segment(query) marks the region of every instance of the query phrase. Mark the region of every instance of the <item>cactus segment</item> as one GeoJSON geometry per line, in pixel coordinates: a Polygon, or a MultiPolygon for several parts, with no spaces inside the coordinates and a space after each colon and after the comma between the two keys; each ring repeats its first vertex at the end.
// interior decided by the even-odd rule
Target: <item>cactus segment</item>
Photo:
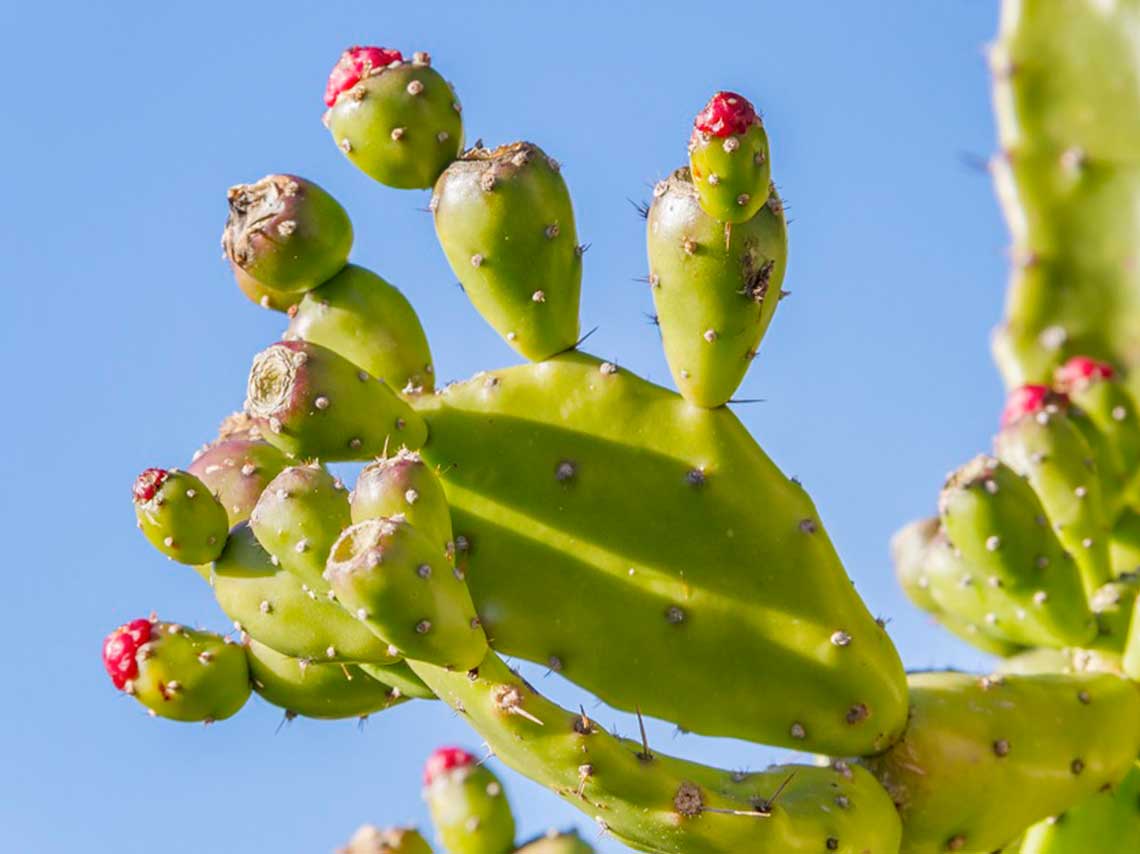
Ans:
{"type": "Polygon", "coordinates": [[[532,143],[517,142],[491,150],[475,147],[451,164],[436,183],[431,202],[437,235],[452,269],[479,313],[516,351],[535,362],[574,347],[579,337],[579,311],[582,259],[569,192],[557,162],[532,143]]]}
{"type": "Polygon", "coordinates": [[[317,593],[276,563],[256,539],[248,523],[233,528],[224,552],[213,565],[210,580],[217,600],[224,613],[243,631],[259,642],[287,656],[316,661],[346,661],[391,664],[400,658],[327,595],[317,593]]]}
{"type": "Polygon", "coordinates": [[[787,229],[779,197],[774,193],[752,218],[735,224],[727,234],[722,224],[703,211],[688,168],[682,168],[657,185],[647,219],[647,241],[651,288],[667,361],[678,389],[686,399],[707,409],[722,405],[731,398],[749,368],[781,298],[787,255],[787,229]]]}
{"type": "Polygon", "coordinates": [[[263,285],[240,268],[231,263],[231,268],[236,282],[242,293],[252,302],[264,309],[286,313],[302,299],[304,291],[287,292],[274,290],[263,285]]]}
{"type": "Polygon", "coordinates": [[[701,206],[707,215],[723,223],[740,223],[750,220],[767,202],[770,191],[770,162],[769,141],[761,120],[752,104],[740,94],[722,91],[715,93],[695,119],[689,146],[689,163],[693,184],[696,188],[701,206]]]}
{"type": "Polygon", "coordinates": [[[1096,793],[1065,812],[1035,824],[1026,833],[1018,854],[1094,854],[1098,852],[1123,852],[1140,851],[1140,765],[1134,765],[1131,771],[1120,784],[1108,790],[1096,793]]]}
{"type": "Polygon", "coordinates": [[[449,83],[431,67],[428,53],[417,52],[411,61],[405,61],[399,51],[371,47],[346,49],[331,73],[325,97],[328,108],[323,120],[338,147],[355,166],[380,183],[400,189],[430,188],[444,169],[460,154],[464,139],[460,104],[449,83]]]}
{"type": "Polygon", "coordinates": [[[331,349],[376,377],[384,380],[395,390],[433,391],[434,385],[432,359],[426,335],[412,306],[401,292],[378,275],[364,268],[350,264],[319,287],[307,293],[290,314],[292,318],[285,337],[309,341],[331,349]]]}
{"type": "Polygon", "coordinates": [[[550,831],[545,834],[524,844],[516,850],[515,854],[594,854],[594,848],[584,841],[575,831],[565,832],[550,831]]]}
{"type": "Polygon", "coordinates": [[[1031,415],[1026,415],[1004,424],[995,441],[996,455],[1000,460],[1026,479],[1039,499],[1062,547],[1072,555],[1080,575],[1087,596],[1112,578],[1109,550],[1109,523],[1101,492],[1101,485],[1092,451],[1079,428],[1070,421],[1062,408],[1048,404],[1031,415]]]}
{"type": "Polygon", "coordinates": [[[1135,681],[1140,682],[1140,612],[1137,608],[1140,603],[1140,599],[1133,599],[1132,616],[1122,653],[1122,669],[1127,676],[1135,681]]]}
{"type": "Polygon", "coordinates": [[[423,837],[414,828],[391,828],[381,829],[372,825],[364,825],[358,829],[347,845],[338,849],[336,854],[432,854],[432,849],[423,837]]]}
{"type": "Polygon", "coordinates": [[[1054,673],[1059,674],[1090,673],[1107,673],[1120,676],[1124,675],[1122,662],[1120,654],[1089,649],[1068,648],[1064,649],[1035,648],[1022,651],[999,662],[997,669],[1000,674],[1030,675],[1054,673]]]}
{"type": "Polygon", "coordinates": [[[1114,574],[1118,576],[1130,573],[1140,573],[1140,513],[1127,507],[1118,518],[1112,532],[1110,543],[1110,555],[1114,574]]]}
{"type": "Polygon", "coordinates": [[[440,478],[423,460],[419,453],[402,448],[394,455],[377,459],[363,468],[355,484],[350,498],[352,523],[403,514],[408,522],[436,542],[452,549],[452,532],[449,507],[440,478]]]}
{"type": "Polygon", "coordinates": [[[1140,592],[1140,575],[1133,573],[1127,573],[1106,584],[1096,591],[1090,599],[1090,604],[1097,620],[1098,630],[1095,640],[1090,644],[1092,648],[1118,654],[1123,651],[1131,623],[1137,596],[1140,592]]]}
{"type": "Polygon", "coordinates": [[[669,757],[646,748],[646,744],[615,738],[584,714],[573,713],[547,701],[492,653],[471,673],[454,672],[421,662],[408,661],[414,670],[484,738],[490,750],[505,764],[556,792],[572,805],[596,819],[602,831],[635,850],[671,854],[722,854],[729,851],[753,854],[817,854],[821,852],[896,854],[900,835],[898,817],[885,793],[865,770],[840,763],[830,768],[800,765],[776,766],[758,773],[730,772],[669,757]]]}
{"type": "Polygon", "coordinates": [[[284,655],[251,639],[245,647],[254,691],[265,700],[291,714],[320,719],[340,719],[366,716],[386,709],[403,701],[401,692],[373,678],[357,665],[341,663],[316,663],[284,655]]]}
{"type": "MultiPolygon", "coordinates": [[[[1001,657],[1013,655],[1019,650],[1019,646],[987,633],[985,623],[975,623],[944,610],[930,584],[944,580],[955,586],[966,571],[941,531],[938,516],[911,522],[899,530],[892,539],[890,549],[898,583],[912,603],[930,615],[946,629],[981,651],[1001,657]]],[[[977,608],[971,607],[971,612],[978,612],[977,608]]]]}
{"type": "Polygon", "coordinates": [[[201,480],[192,474],[176,469],[151,468],[144,471],[137,477],[132,490],[134,507],[138,526],[148,541],[167,557],[184,564],[197,565],[210,562],[218,556],[224,547],[229,526],[225,509],[201,480]]]}
{"type": "Polygon", "coordinates": [[[321,466],[313,464],[286,468],[271,481],[259,499],[250,520],[250,527],[262,547],[275,559],[275,563],[292,574],[313,592],[323,595],[330,589],[323,575],[331,547],[341,533],[351,522],[347,492],[341,482],[321,466]]]}
{"type": "Polygon", "coordinates": [[[412,699],[423,699],[432,700],[437,699],[435,694],[424,683],[421,678],[413,672],[405,660],[401,660],[395,663],[386,665],[358,662],[357,666],[373,679],[388,685],[405,697],[412,699]]]}
{"type": "Polygon", "coordinates": [[[307,341],[282,341],[255,356],[249,378],[245,410],[255,419],[267,441],[291,457],[324,459],[330,461],[364,460],[382,454],[389,443],[416,448],[426,440],[426,428],[417,414],[384,383],[333,351],[307,341]]]}
{"type": "Polygon", "coordinates": [[[151,715],[187,722],[209,722],[229,718],[244,705],[250,694],[248,666],[242,648],[213,633],[191,630],[178,624],[139,619],[120,627],[108,635],[103,644],[103,662],[115,686],[136,699],[149,710],[151,715]]]}
{"type": "Polygon", "coordinates": [[[903,850],[909,854],[940,854],[947,851],[991,852],[1011,841],[1028,825],[1072,807],[1104,786],[1115,784],[1129,772],[1140,746],[1140,692],[1126,680],[1109,674],[1038,675],[977,677],[956,673],[921,673],[910,676],[910,721],[903,739],[882,755],[862,760],[889,792],[903,818],[903,850]]]}
{"type": "Polygon", "coordinates": [[[474,756],[459,748],[439,748],[429,758],[425,770],[424,793],[439,840],[449,854],[508,854],[514,849],[515,821],[500,781],[487,767],[479,763],[474,756]]]}
{"type": "Polygon", "coordinates": [[[331,548],[325,576],[341,605],[378,636],[407,656],[464,670],[476,665],[486,653],[487,643],[462,573],[456,572],[442,545],[408,523],[402,516],[362,521],[346,529],[331,548]]]}
{"type": "Polygon", "coordinates": [[[1081,646],[1092,640],[1097,630],[1076,565],[1050,528],[1045,511],[1030,485],[1007,465],[982,454],[953,473],[940,495],[940,516],[949,541],[960,552],[969,573],[958,578],[958,593],[951,594],[954,585],[939,583],[937,588],[945,596],[941,604],[951,613],[985,621],[988,632],[1025,645],[1058,646],[1081,646]],[[974,615],[962,597],[968,598],[987,608],[982,614],[974,615]],[[959,601],[949,601],[950,594],[959,601]]]}
{"type": "MultiPolygon", "coordinates": [[[[229,215],[222,237],[222,247],[231,264],[263,289],[289,293],[312,289],[333,276],[345,265],[353,242],[353,229],[346,211],[333,197],[314,183],[293,175],[269,175],[252,184],[242,184],[231,187],[228,193],[229,215]]],[[[239,287],[244,282],[239,275],[239,287]]]]}
{"type": "Polygon", "coordinates": [[[573,351],[543,362],[487,373],[416,402],[431,427],[431,439],[421,453],[440,473],[452,512],[458,558],[465,561],[473,598],[498,651],[548,665],[616,707],[670,720],[685,730],[847,756],[882,750],[900,733],[906,718],[905,678],[895,649],[853,589],[805,489],[779,471],[728,409],[706,410],[607,362],[573,351]]]}
{"type": "Polygon", "coordinates": [[[199,478],[222,505],[227,515],[227,523],[230,528],[248,519],[267,484],[290,463],[288,458],[277,449],[260,439],[260,433],[254,428],[252,432],[219,439],[196,453],[186,471],[199,478]]]}

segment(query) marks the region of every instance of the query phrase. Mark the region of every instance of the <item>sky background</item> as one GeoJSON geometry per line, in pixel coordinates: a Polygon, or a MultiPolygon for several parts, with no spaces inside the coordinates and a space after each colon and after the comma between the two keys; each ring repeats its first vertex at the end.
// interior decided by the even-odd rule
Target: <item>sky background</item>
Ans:
{"type": "MultiPolygon", "coordinates": [[[[644,274],[644,224],[631,206],[684,159],[690,120],[715,88],[736,88],[761,106],[772,142],[773,171],[792,218],[786,299],[738,396],[764,399],[737,412],[775,461],[809,488],[852,577],[874,613],[885,617],[909,667],[987,665],[909,606],[894,584],[886,552],[889,535],[904,521],[931,512],[944,473],[989,445],[1002,394],[987,346],[1004,292],[1006,234],[980,160],[992,152],[994,138],[983,49],[996,27],[996,5],[988,0],[754,2],[716,10],[691,2],[654,2],[287,3],[271,3],[22,3],[6,11],[0,65],[9,94],[0,103],[4,201],[0,206],[0,268],[5,294],[0,351],[7,378],[0,432],[0,516],[6,562],[0,614],[6,644],[0,710],[0,850],[8,852],[327,852],[363,822],[427,824],[418,786],[422,760],[440,743],[480,743],[442,704],[411,703],[375,717],[365,725],[298,720],[278,731],[281,712],[256,699],[237,717],[209,728],[153,720],[113,690],[99,663],[101,637],[118,623],[147,612],[224,631],[227,625],[197,574],[161,559],[135,531],[127,489],[142,467],[185,464],[224,414],[241,406],[250,356],[277,338],[284,320],[247,302],[234,286],[218,248],[227,187],[275,171],[293,171],[321,183],[350,210],[358,235],[352,259],[396,283],[419,309],[443,380],[518,361],[465,300],[436,244],[424,192],[393,191],[367,179],[343,158],[320,123],[324,78],[343,47],[360,42],[427,51],[460,92],[469,140],[537,142],[563,163],[587,253],[581,325],[598,328],[587,349],[668,385],[644,274]]],[[[575,824],[595,840],[593,823],[535,784],[494,764],[502,773],[524,835],[575,824]]],[[[739,769],[789,759],[788,751],[687,736],[650,722],[656,748],[739,769]]],[[[594,702],[552,676],[538,684],[564,703],[594,702]]],[[[632,736],[632,719],[588,704],[602,723],[632,736]]],[[[624,850],[603,838],[599,851],[624,850]]]]}

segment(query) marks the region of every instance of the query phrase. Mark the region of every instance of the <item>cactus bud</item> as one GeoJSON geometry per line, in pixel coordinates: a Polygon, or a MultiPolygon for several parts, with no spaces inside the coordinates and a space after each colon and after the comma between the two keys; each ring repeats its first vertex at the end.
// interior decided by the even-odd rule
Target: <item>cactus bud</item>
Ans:
{"type": "Polygon", "coordinates": [[[723,223],[740,223],[751,219],[769,200],[771,180],[769,142],[762,123],[752,104],[740,94],[722,91],[715,93],[695,119],[689,146],[691,174],[703,209],[712,218],[723,223]]]}
{"type": "Polygon", "coordinates": [[[136,478],[132,491],[135,510],[140,529],[155,548],[176,561],[191,565],[209,563],[220,554],[225,544],[229,526],[226,510],[201,480],[192,474],[174,469],[149,468],[136,478]]]}

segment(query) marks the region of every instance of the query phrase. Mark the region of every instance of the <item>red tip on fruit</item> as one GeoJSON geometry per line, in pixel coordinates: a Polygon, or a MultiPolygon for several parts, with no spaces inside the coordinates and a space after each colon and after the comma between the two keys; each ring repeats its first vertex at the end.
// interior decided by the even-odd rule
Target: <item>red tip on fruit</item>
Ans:
{"type": "Polygon", "coordinates": [[[371,46],[353,46],[343,52],[330,74],[327,82],[324,99],[327,106],[332,107],[341,93],[352,88],[372,70],[384,68],[391,63],[404,60],[400,50],[371,46]]]}
{"type": "Polygon", "coordinates": [[[148,468],[137,477],[133,486],[133,494],[135,502],[143,502],[151,500],[159,490],[169,475],[169,471],[159,468],[148,468]]]}
{"type": "Polygon", "coordinates": [[[1086,356],[1074,356],[1055,371],[1055,381],[1058,387],[1066,391],[1075,388],[1084,386],[1100,380],[1112,379],[1115,375],[1114,367],[1108,363],[1096,360],[1086,356]]]}
{"type": "Polygon", "coordinates": [[[760,122],[752,104],[745,98],[737,93],[722,91],[714,94],[703,109],[697,115],[694,121],[694,129],[701,133],[717,137],[725,137],[735,134],[743,134],[754,124],[760,122]]]}
{"type": "Polygon", "coordinates": [[[425,764],[424,773],[424,785],[429,785],[440,775],[457,768],[463,768],[476,764],[476,758],[460,747],[440,747],[432,753],[425,764]]]}
{"type": "Polygon", "coordinates": [[[1001,416],[1000,425],[1004,428],[1014,423],[1023,417],[1041,411],[1051,404],[1064,404],[1068,400],[1063,393],[1055,391],[1048,386],[1039,384],[1028,384],[1018,387],[1009,393],[1001,416]]]}
{"type": "Polygon", "coordinates": [[[138,671],[136,656],[139,648],[150,640],[152,629],[152,623],[146,619],[137,619],[116,629],[105,638],[103,646],[103,662],[106,670],[116,688],[123,691],[127,682],[137,677],[138,671]]]}

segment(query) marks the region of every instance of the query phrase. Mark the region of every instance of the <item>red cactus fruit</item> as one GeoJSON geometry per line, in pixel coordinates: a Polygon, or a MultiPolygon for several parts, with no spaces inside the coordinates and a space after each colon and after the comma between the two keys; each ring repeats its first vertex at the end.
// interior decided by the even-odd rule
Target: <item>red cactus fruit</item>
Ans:
{"type": "Polygon", "coordinates": [[[106,670],[116,688],[123,691],[127,682],[137,677],[138,671],[136,656],[139,648],[150,640],[152,629],[152,623],[146,619],[136,619],[116,629],[105,637],[103,648],[103,662],[106,670]]]}
{"type": "Polygon", "coordinates": [[[1096,360],[1086,356],[1074,356],[1055,371],[1055,382],[1059,388],[1066,391],[1084,386],[1100,380],[1112,379],[1115,375],[1114,367],[1108,363],[1096,360]]]}
{"type": "Polygon", "coordinates": [[[402,61],[403,57],[399,50],[370,46],[353,46],[343,52],[330,74],[327,82],[324,99],[326,105],[332,107],[341,93],[350,89],[372,70],[382,68],[393,62],[402,61]]]}
{"type": "Polygon", "coordinates": [[[1023,417],[1040,411],[1050,404],[1063,405],[1068,402],[1065,394],[1055,391],[1048,386],[1039,384],[1026,384],[1012,390],[1007,397],[1006,403],[1001,415],[1000,424],[1003,429],[1023,417]]]}
{"type": "Polygon", "coordinates": [[[460,747],[450,746],[439,748],[432,753],[425,764],[424,773],[424,785],[429,785],[440,775],[457,768],[462,768],[474,765],[477,761],[475,757],[460,747]]]}
{"type": "Polygon", "coordinates": [[[148,468],[137,477],[134,483],[132,492],[135,501],[140,503],[152,500],[169,476],[169,471],[158,468],[148,468]]]}
{"type": "Polygon", "coordinates": [[[743,134],[754,124],[759,121],[755,108],[747,99],[737,93],[721,91],[714,94],[703,109],[698,113],[694,121],[694,128],[698,132],[716,137],[725,137],[735,134],[743,134]]]}

